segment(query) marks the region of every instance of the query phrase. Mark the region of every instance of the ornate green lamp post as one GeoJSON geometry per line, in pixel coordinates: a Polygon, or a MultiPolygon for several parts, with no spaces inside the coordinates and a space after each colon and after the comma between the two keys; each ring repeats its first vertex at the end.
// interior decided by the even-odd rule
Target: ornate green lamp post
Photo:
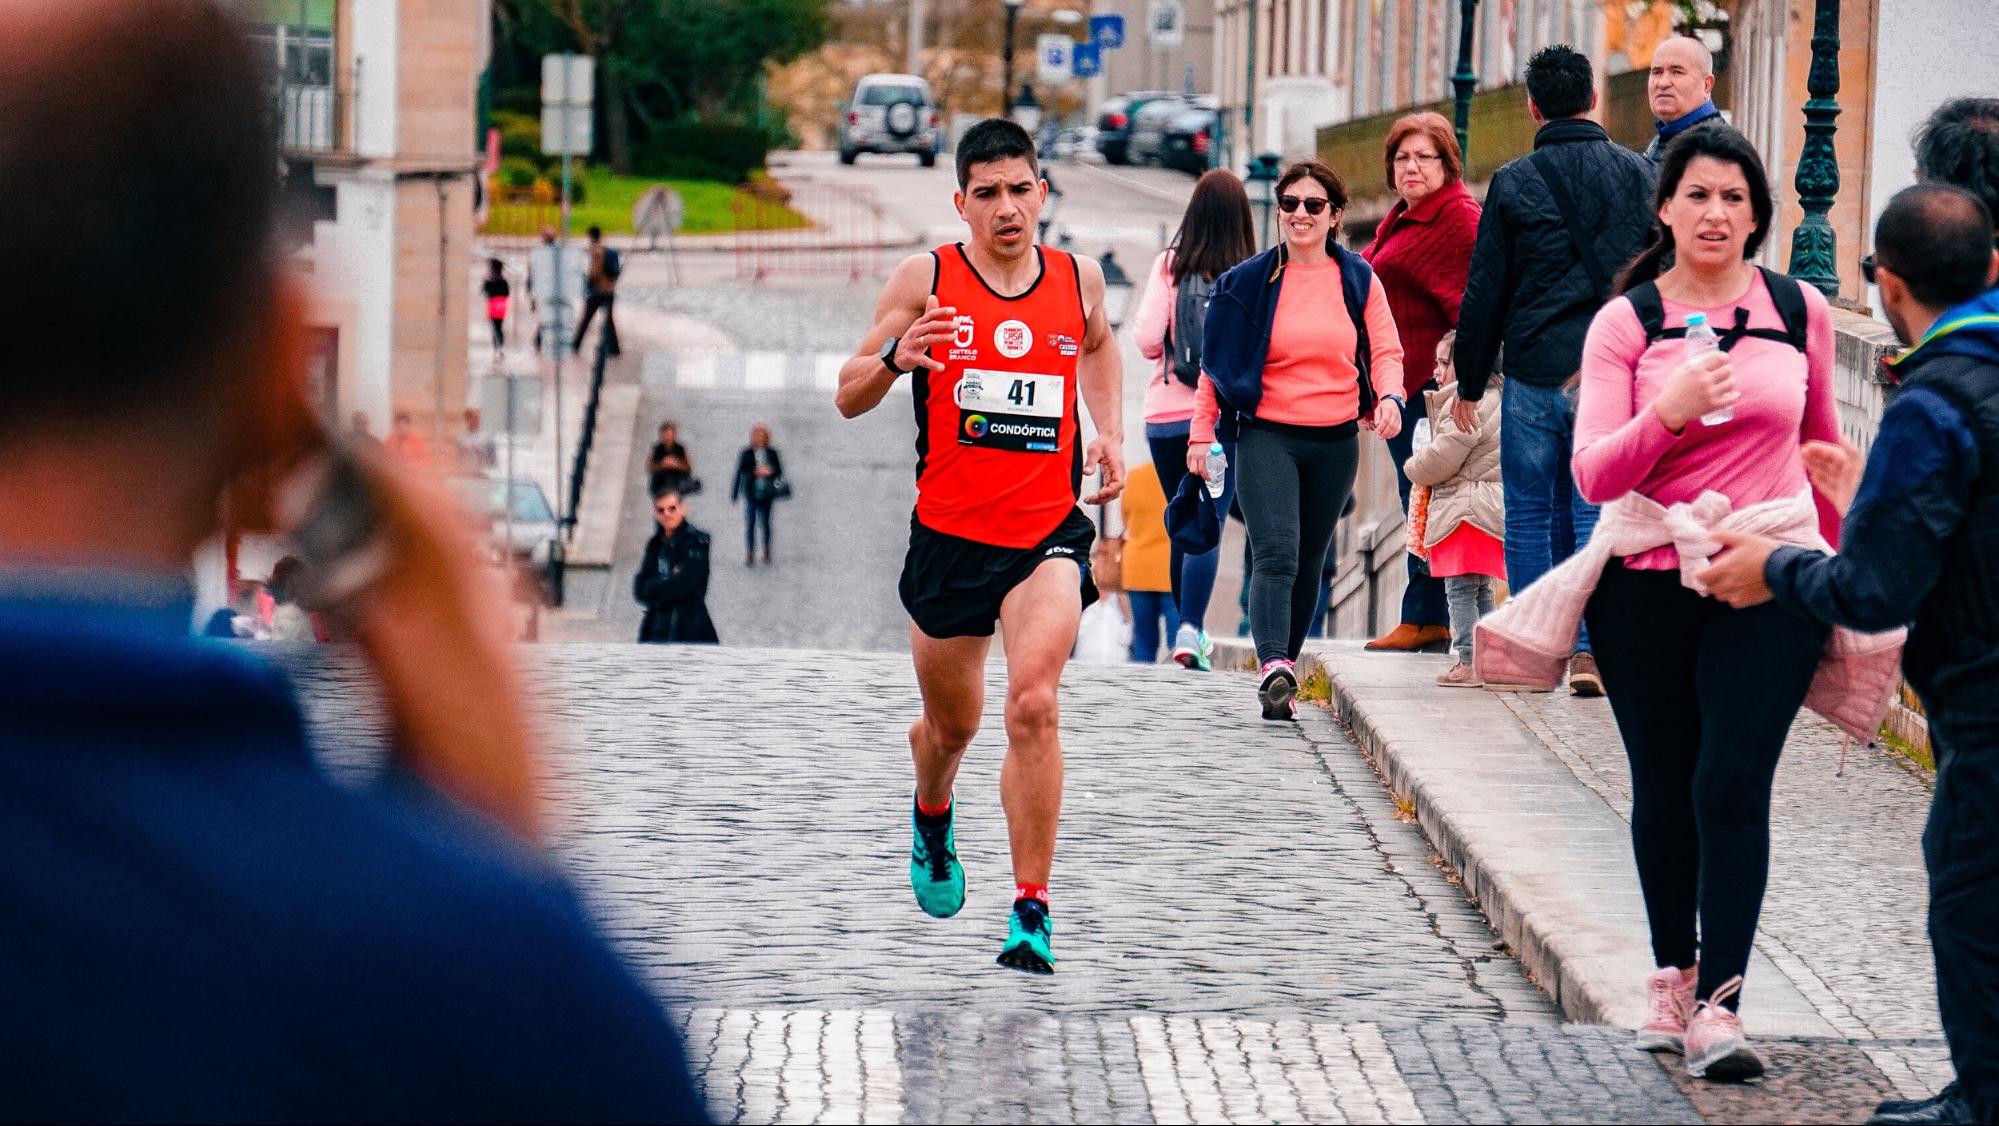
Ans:
{"type": "Polygon", "coordinates": [[[1472,50],[1478,0],[1460,0],[1461,15],[1460,38],[1456,70],[1452,79],[1455,92],[1455,132],[1461,152],[1468,158],[1468,134],[1470,107],[1477,80],[1472,70],[1472,50]]]}
{"type": "Polygon", "coordinates": [[[1809,100],[1803,106],[1806,136],[1794,183],[1805,215],[1794,233],[1788,272],[1799,280],[1814,285],[1830,297],[1838,292],[1836,233],[1827,216],[1840,184],[1839,167],[1834,144],[1835,120],[1841,111],[1836,99],[1840,87],[1838,65],[1840,0],[1816,0],[1814,32],[1811,42],[1812,58],[1808,81],[1809,100]]]}

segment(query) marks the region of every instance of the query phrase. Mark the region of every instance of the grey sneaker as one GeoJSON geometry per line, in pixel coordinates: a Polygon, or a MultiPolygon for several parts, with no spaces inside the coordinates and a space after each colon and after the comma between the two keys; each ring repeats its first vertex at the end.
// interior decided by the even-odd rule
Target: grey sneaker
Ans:
{"type": "Polygon", "coordinates": [[[1474,688],[1485,686],[1485,682],[1477,678],[1471,667],[1461,661],[1456,661],[1448,670],[1437,677],[1436,682],[1439,686],[1474,688]]]}

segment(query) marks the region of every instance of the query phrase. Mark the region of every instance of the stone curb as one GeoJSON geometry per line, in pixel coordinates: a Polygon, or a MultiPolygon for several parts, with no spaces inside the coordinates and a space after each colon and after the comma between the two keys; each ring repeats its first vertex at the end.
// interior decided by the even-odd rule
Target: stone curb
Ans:
{"type": "MultiPolygon", "coordinates": [[[[1300,674],[1326,676],[1335,715],[1379,766],[1391,790],[1412,802],[1418,823],[1528,971],[1571,1020],[1636,1028],[1645,1018],[1641,984],[1652,968],[1643,906],[1625,820],[1579,780],[1515,716],[1500,696],[1479,690],[1443,689],[1431,682],[1445,659],[1366,653],[1357,642],[1312,643],[1300,657],[1300,674]],[[1490,799],[1503,786],[1505,801],[1490,799]]],[[[1768,1036],[1830,1036],[1838,1033],[1767,956],[1753,954],[1743,1019],[1750,1032],[1768,1036]]],[[[1254,650],[1246,640],[1216,639],[1216,668],[1255,670],[1254,650]]]]}

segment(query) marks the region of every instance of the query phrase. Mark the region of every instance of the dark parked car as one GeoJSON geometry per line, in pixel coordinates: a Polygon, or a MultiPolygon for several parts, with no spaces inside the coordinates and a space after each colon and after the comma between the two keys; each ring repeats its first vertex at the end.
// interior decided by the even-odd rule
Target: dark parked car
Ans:
{"type": "Polygon", "coordinates": [[[1136,117],[1148,103],[1164,98],[1177,99],[1178,95],[1162,91],[1145,91],[1126,94],[1106,101],[1101,107],[1097,123],[1098,133],[1097,142],[1098,150],[1109,164],[1129,164],[1128,141],[1136,117]]]}
{"type": "Polygon", "coordinates": [[[1165,134],[1168,123],[1191,107],[1191,103],[1176,95],[1148,101],[1135,112],[1127,136],[1126,159],[1129,164],[1161,164],[1165,144],[1165,134]]]}
{"type": "Polygon", "coordinates": [[[1195,109],[1182,112],[1168,124],[1161,160],[1164,165],[1198,176],[1215,166],[1218,132],[1218,112],[1212,109],[1195,109]]]}

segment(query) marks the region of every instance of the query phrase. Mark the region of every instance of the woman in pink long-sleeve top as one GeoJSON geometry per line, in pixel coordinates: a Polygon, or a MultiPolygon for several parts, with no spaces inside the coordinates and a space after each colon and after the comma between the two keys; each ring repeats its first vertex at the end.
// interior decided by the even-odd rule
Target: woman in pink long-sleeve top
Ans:
{"type": "MultiPolygon", "coordinates": [[[[1210,287],[1219,276],[1256,252],[1253,214],[1243,183],[1231,172],[1219,169],[1206,172],[1197,183],[1172,244],[1154,262],[1138,311],[1133,337],[1141,355],[1156,364],[1144,397],[1144,434],[1166,498],[1173,498],[1186,474],[1186,447],[1195,405],[1201,347],[1199,324],[1179,325],[1176,315],[1182,284],[1210,287]]],[[[1170,580],[1180,622],[1171,657],[1185,668],[1210,671],[1213,647],[1204,622],[1219,568],[1220,547],[1190,556],[1176,543],[1171,547],[1170,580]]],[[[1232,463],[1226,471],[1224,490],[1216,502],[1221,513],[1230,510],[1237,473],[1232,463]]]]}
{"type": "MultiPolygon", "coordinates": [[[[1827,641],[1827,628],[1770,605],[1737,610],[1684,584],[1679,546],[1667,546],[1608,563],[1584,617],[1630,763],[1633,787],[1632,838],[1658,969],[1647,981],[1651,1010],[1637,1041],[1646,1050],[1685,1052],[1690,1074],[1711,1079],[1748,1079],[1764,1069],[1734,1013],[1768,876],[1770,795],[1777,761],[1827,641]]],[[[1621,293],[1596,316],[1585,345],[1573,464],[1578,488],[1590,503],[1607,504],[1636,493],[1668,507],[1719,492],[1733,510],[1798,500],[1810,486],[1799,451],[1806,440],[1838,440],[1832,383],[1833,335],[1827,302],[1816,290],[1750,265],[1772,222],[1771,195],[1760,158],[1742,134],[1719,123],[1687,131],[1668,148],[1656,193],[1661,230],[1620,281],[1621,293]],[[1684,328],[1693,314],[1704,314],[1722,338],[1723,352],[1689,360],[1684,328]]],[[[1839,515],[1818,496],[1820,532],[1836,543],[1839,515]]]]}

